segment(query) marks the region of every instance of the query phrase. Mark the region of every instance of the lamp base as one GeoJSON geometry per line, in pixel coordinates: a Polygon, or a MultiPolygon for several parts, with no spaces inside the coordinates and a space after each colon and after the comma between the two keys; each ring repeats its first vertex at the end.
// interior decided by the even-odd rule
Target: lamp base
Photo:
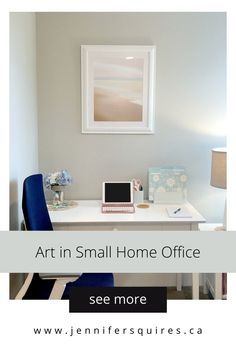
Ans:
{"type": "Polygon", "coordinates": [[[221,226],[216,227],[214,230],[215,231],[227,231],[227,225],[226,227],[227,223],[227,202],[225,198],[225,202],[224,215],[223,225],[221,226]]]}

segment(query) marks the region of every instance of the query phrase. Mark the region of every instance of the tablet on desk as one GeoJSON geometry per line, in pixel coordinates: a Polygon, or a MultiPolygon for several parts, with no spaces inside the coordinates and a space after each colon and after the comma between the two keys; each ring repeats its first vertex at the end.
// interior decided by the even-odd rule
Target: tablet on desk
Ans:
{"type": "Polygon", "coordinates": [[[131,181],[127,181],[111,182],[103,182],[102,203],[102,213],[134,213],[135,210],[133,202],[133,185],[131,181]]]}

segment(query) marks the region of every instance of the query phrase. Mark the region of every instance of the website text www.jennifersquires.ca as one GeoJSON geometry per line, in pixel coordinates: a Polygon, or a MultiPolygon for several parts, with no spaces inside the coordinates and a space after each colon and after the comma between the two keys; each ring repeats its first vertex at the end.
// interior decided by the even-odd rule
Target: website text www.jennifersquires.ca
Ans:
{"type": "Polygon", "coordinates": [[[60,335],[69,337],[85,335],[87,336],[91,335],[95,336],[104,335],[124,336],[131,335],[145,336],[172,335],[203,335],[203,328],[199,327],[190,327],[186,328],[176,327],[161,327],[157,326],[143,327],[135,327],[137,326],[129,327],[122,327],[107,325],[108,326],[93,327],[71,326],[67,328],[57,327],[41,327],[33,328],[33,334],[41,336],[56,335],[56,336],[60,335]]]}

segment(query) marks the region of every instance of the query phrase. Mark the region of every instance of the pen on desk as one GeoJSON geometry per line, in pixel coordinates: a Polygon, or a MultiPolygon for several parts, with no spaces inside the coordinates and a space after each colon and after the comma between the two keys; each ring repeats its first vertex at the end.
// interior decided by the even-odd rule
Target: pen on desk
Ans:
{"type": "Polygon", "coordinates": [[[176,209],[173,213],[175,214],[179,212],[180,210],[181,212],[181,208],[176,209]]]}

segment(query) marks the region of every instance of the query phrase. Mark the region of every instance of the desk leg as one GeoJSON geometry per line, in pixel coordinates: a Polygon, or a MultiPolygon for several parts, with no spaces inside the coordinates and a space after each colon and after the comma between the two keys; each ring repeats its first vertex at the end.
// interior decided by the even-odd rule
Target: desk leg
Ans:
{"type": "Polygon", "coordinates": [[[202,275],[203,289],[203,294],[207,294],[208,292],[206,281],[206,273],[203,273],[202,275]]]}
{"type": "Polygon", "coordinates": [[[215,296],[214,298],[218,300],[221,299],[222,299],[222,273],[215,273],[215,296]]]}
{"type": "Polygon", "coordinates": [[[197,300],[199,299],[199,287],[200,286],[199,275],[201,274],[197,273],[192,273],[192,299],[197,300]]]}
{"type": "Polygon", "coordinates": [[[182,291],[182,273],[177,273],[176,277],[177,291],[182,291]]]}

